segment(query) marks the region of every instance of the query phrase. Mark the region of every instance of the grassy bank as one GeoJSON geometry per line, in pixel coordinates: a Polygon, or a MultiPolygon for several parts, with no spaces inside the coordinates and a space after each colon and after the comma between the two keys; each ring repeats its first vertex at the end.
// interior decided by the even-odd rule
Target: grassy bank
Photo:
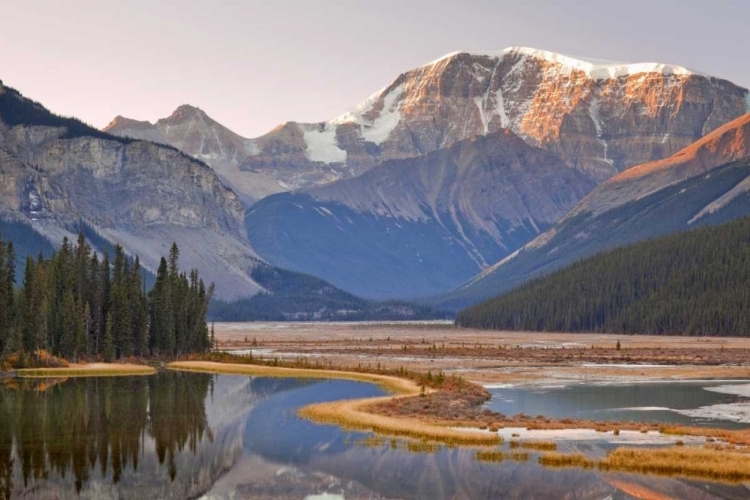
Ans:
{"type": "MultiPolygon", "coordinates": [[[[370,410],[374,405],[385,404],[404,398],[415,398],[422,399],[423,386],[413,380],[389,375],[320,369],[308,369],[236,363],[232,364],[207,361],[182,361],[169,364],[169,368],[179,370],[257,376],[352,380],[376,384],[395,394],[394,396],[340,401],[310,405],[300,409],[299,415],[319,423],[335,424],[348,429],[371,431],[391,436],[425,439],[451,444],[476,445],[497,444],[502,440],[497,434],[475,431],[463,431],[421,420],[376,414],[370,410]]],[[[424,393],[436,392],[427,388],[424,393]]]]}
{"type": "Polygon", "coordinates": [[[91,364],[72,364],[67,367],[20,369],[14,372],[16,376],[21,377],[48,378],[46,377],[88,377],[121,376],[151,375],[157,372],[153,367],[144,365],[109,363],[93,363],[91,364]]]}
{"type": "Polygon", "coordinates": [[[376,384],[395,394],[408,395],[419,393],[420,388],[414,381],[393,376],[359,372],[317,369],[294,368],[251,364],[227,363],[208,361],[179,361],[168,364],[168,368],[176,370],[227,374],[234,375],[244,375],[286,378],[335,379],[343,379],[376,384]]]}

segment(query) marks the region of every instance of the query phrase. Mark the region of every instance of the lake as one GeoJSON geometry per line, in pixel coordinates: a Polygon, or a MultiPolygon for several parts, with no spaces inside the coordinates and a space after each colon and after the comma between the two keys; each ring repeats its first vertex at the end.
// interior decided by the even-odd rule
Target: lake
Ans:
{"type": "MultiPolygon", "coordinates": [[[[690,499],[749,498],[750,492],[745,486],[579,469],[549,469],[537,465],[534,454],[529,461],[490,463],[475,460],[475,449],[411,446],[400,440],[378,439],[369,434],[344,430],[299,419],[295,411],[308,403],[381,395],[381,389],[371,384],[337,380],[310,380],[163,372],[153,376],[46,380],[5,379],[0,386],[0,498],[107,498],[138,499],[163,498],[335,500],[348,499],[576,498],[583,499],[678,498],[690,499]]],[[[608,397],[611,386],[583,386],[572,390],[529,388],[498,389],[490,405],[510,409],[509,403],[553,414],[608,411],[604,406],[633,406],[629,396],[608,397]]],[[[604,437],[560,440],[560,451],[580,451],[599,457],[614,445],[604,437]]],[[[723,404],[742,396],[708,392],[702,384],[691,384],[685,394],[712,394],[695,403],[723,404]]],[[[634,395],[635,401],[650,405],[652,401],[634,395]]],[[[647,389],[658,392],[655,384],[647,389]]]]}

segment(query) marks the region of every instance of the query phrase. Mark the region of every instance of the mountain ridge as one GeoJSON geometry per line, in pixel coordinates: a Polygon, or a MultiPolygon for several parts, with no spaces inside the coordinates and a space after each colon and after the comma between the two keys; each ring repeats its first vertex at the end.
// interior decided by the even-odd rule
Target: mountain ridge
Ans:
{"type": "Polygon", "coordinates": [[[275,265],[319,276],[355,294],[376,299],[407,298],[455,286],[490,263],[518,247],[552,224],[596,184],[549,151],[530,146],[508,129],[485,136],[476,136],[420,157],[385,162],[357,177],[302,191],[273,195],[253,205],[245,214],[248,234],[260,255],[275,265]]]}
{"type": "MultiPolygon", "coordinates": [[[[604,180],[631,166],[672,155],[714,129],[750,110],[750,92],[722,78],[709,77],[676,65],[656,63],[633,64],[581,59],[529,48],[513,47],[493,52],[457,52],[405,72],[348,111],[326,121],[314,123],[284,122],[259,138],[247,139],[234,153],[221,155],[217,147],[210,150],[217,157],[202,156],[228,180],[248,204],[269,194],[307,188],[358,175],[386,160],[416,157],[477,135],[485,135],[507,127],[531,144],[553,151],[587,175],[604,180]]],[[[200,153],[195,146],[178,146],[180,139],[171,139],[170,143],[192,154],[200,153]]],[[[121,135],[144,133],[120,127],[107,129],[121,135]]],[[[209,137],[210,128],[201,133],[204,138],[209,137]]]]}
{"type": "Polygon", "coordinates": [[[616,246],[682,230],[698,225],[722,222],[750,212],[750,113],[727,124],[667,159],[637,167],[622,173],[597,187],[548,230],[509,256],[486,269],[453,292],[441,297],[429,299],[428,303],[444,305],[451,302],[458,307],[499,294],[528,280],[558,269],[579,259],[616,246]]]}

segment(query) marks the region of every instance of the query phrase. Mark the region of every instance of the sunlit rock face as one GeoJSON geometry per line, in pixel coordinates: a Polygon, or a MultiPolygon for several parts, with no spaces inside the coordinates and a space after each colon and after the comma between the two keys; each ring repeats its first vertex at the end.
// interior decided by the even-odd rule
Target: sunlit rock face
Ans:
{"type": "Polygon", "coordinates": [[[486,135],[507,127],[533,145],[558,153],[573,166],[601,181],[633,165],[667,157],[725,123],[748,111],[748,91],[726,80],[710,77],[678,66],[653,63],[632,64],[582,59],[528,48],[514,47],[494,52],[458,52],[402,74],[352,110],[332,120],[315,124],[288,122],[255,139],[243,139],[191,107],[181,106],[173,115],[154,124],[118,118],[106,129],[113,133],[166,142],[211,164],[248,202],[276,192],[308,187],[358,175],[384,160],[419,156],[477,135],[486,135]]]}
{"type": "Polygon", "coordinates": [[[458,289],[434,301],[442,307],[458,309],[507,291],[521,283],[550,272],[607,249],[705,225],[722,223],[750,214],[750,114],[746,114],[724,125],[677,153],[665,159],[636,166],[615,176],[597,187],[554,225],[508,257],[496,263],[458,289]]]}
{"type": "Polygon", "coordinates": [[[155,270],[161,256],[166,255],[172,242],[176,241],[182,250],[181,261],[184,268],[197,268],[206,282],[222,283],[219,293],[227,298],[253,295],[261,288],[247,275],[259,260],[246,240],[243,204],[236,194],[223,185],[212,169],[175,149],[143,141],[121,141],[97,131],[100,136],[81,134],[71,137],[65,127],[39,125],[51,116],[46,110],[33,104],[17,92],[0,85],[0,93],[7,116],[5,121],[0,113],[0,215],[34,222],[34,228],[58,244],[64,235],[71,237],[80,223],[85,223],[110,240],[120,242],[128,253],[139,256],[146,267],[155,270]],[[18,115],[31,117],[24,124],[18,115]]]}

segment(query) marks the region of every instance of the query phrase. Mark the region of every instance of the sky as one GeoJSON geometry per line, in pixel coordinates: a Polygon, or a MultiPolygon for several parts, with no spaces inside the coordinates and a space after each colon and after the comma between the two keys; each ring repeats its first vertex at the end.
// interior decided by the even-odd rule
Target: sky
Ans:
{"type": "Polygon", "coordinates": [[[399,74],[457,50],[497,50],[510,46],[524,46],[593,58],[633,62],[658,62],[682,65],[750,87],[750,54],[746,29],[750,24],[750,0],[635,0],[623,1],[555,0],[435,1],[409,0],[225,1],[0,0],[0,80],[60,114],[76,116],[93,125],[102,128],[117,115],[152,121],[170,115],[180,104],[192,104],[244,137],[257,137],[285,121],[320,122],[339,115],[396,78],[399,74]]]}

